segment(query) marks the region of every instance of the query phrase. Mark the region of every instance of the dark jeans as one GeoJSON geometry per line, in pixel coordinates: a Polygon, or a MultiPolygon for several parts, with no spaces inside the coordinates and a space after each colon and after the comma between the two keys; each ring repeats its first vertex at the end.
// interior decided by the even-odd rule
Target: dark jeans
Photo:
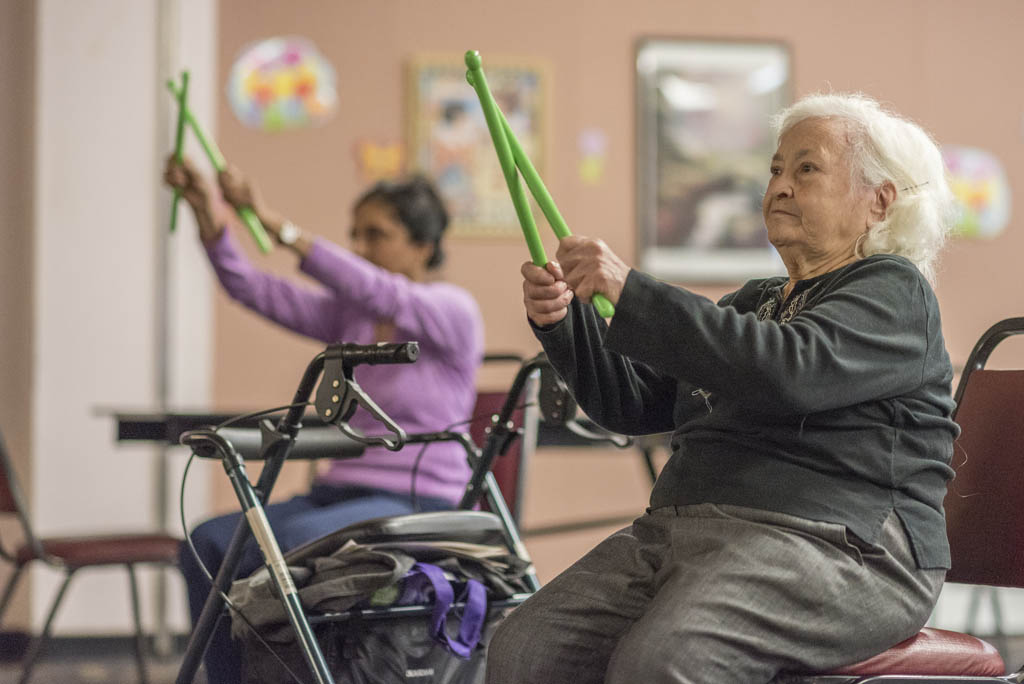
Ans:
{"type": "MultiPolygon", "coordinates": [[[[284,552],[354,523],[377,517],[409,514],[415,511],[409,496],[380,490],[314,485],[309,494],[295,497],[287,501],[266,506],[265,511],[280,548],[284,552]]],[[[207,676],[209,684],[235,684],[240,680],[241,664],[239,646],[230,639],[230,620],[222,617],[210,641],[205,658],[207,676]]],[[[241,513],[232,513],[205,521],[196,527],[190,535],[203,563],[212,575],[216,575],[240,518],[241,513]]],[[[211,585],[187,545],[182,545],[180,561],[186,584],[193,625],[197,621],[210,590],[211,585]]],[[[251,536],[245,547],[236,577],[244,577],[263,565],[263,557],[251,536]]],[[[418,510],[424,512],[450,509],[454,506],[450,501],[418,497],[418,510]]]]}

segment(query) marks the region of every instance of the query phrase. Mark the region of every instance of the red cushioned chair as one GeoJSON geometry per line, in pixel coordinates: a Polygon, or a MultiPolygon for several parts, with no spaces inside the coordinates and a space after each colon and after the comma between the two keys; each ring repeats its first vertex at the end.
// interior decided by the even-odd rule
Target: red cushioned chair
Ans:
{"type": "MultiPolygon", "coordinates": [[[[491,469],[514,522],[518,527],[520,520],[527,465],[536,446],[539,415],[535,407],[526,408],[526,404],[536,403],[536,387],[534,381],[529,381],[523,392],[523,398],[512,414],[512,421],[519,434],[519,438],[512,440],[504,454],[495,459],[491,469]]],[[[493,419],[500,411],[508,394],[508,389],[494,391],[478,390],[472,421],[468,430],[474,443],[481,446],[485,444],[493,419]]],[[[508,363],[522,365],[525,360],[522,356],[512,353],[491,353],[484,356],[484,364],[508,363]]],[[[486,501],[483,506],[486,510],[486,501]]]]}
{"type": "Polygon", "coordinates": [[[129,574],[131,597],[136,634],[136,651],[140,680],[145,683],[146,675],[143,658],[144,641],[140,615],[135,565],[149,563],[176,565],[180,540],[165,534],[130,534],[41,538],[34,534],[21,490],[19,486],[1,432],[0,435],[0,514],[14,514],[22,527],[22,540],[11,548],[0,539],[0,558],[13,565],[13,572],[0,599],[0,622],[23,570],[35,560],[65,572],[65,578],[54,599],[42,631],[26,655],[20,684],[28,682],[35,663],[44,650],[56,612],[74,574],[81,568],[116,565],[125,565],[129,574]]]}
{"type": "MultiPolygon", "coordinates": [[[[954,451],[955,478],[951,483],[944,503],[953,564],[946,581],[967,584],[1024,588],[1024,448],[1024,370],[989,370],[984,368],[993,349],[1007,337],[1024,333],[1024,318],[1010,318],[987,329],[972,351],[956,391],[956,420],[962,430],[954,451]]],[[[925,627],[919,634],[872,658],[825,675],[807,677],[779,676],[778,684],[932,684],[968,682],[1007,683],[1024,681],[1024,668],[1009,675],[998,651],[986,642],[966,634],[925,627]]]]}
{"type": "MultiPolygon", "coordinates": [[[[521,512],[523,487],[525,481],[526,463],[536,438],[524,436],[511,442],[506,452],[495,460],[492,466],[492,471],[514,521],[518,526],[521,512]]],[[[483,445],[486,440],[486,434],[490,424],[489,418],[497,414],[504,403],[507,393],[503,391],[490,392],[482,391],[478,393],[474,413],[475,419],[470,427],[470,434],[475,444],[483,445]]],[[[527,430],[523,424],[525,411],[518,407],[513,414],[513,421],[518,430],[527,430]]]]}

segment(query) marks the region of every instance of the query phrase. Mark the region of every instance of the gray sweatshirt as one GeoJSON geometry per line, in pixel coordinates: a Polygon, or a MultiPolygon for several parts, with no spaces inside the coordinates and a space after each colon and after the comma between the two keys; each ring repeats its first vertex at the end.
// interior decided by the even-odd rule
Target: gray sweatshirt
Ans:
{"type": "Polygon", "coordinates": [[[919,568],[949,568],[949,554],[942,503],[953,470],[950,466],[958,426],[952,421],[951,366],[944,344],[936,299],[930,286],[911,262],[899,256],[876,255],[797,284],[787,300],[782,300],[783,277],[753,280],[717,303],[632,270],[609,327],[589,306],[574,300],[563,322],[534,331],[583,410],[597,423],[616,432],[639,434],[672,431],[672,456],[654,485],[650,507],[710,503],[739,505],[841,524],[865,542],[876,543],[884,521],[894,509],[906,528],[919,568]]]}

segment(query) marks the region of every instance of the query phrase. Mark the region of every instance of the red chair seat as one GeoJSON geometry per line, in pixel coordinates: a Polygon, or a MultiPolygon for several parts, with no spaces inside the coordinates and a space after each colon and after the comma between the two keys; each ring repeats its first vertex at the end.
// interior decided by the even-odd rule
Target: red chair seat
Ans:
{"type": "Polygon", "coordinates": [[[887,675],[993,676],[1000,676],[1006,672],[1004,662],[996,649],[985,641],[966,634],[938,629],[924,628],[916,635],[878,655],[850,666],[844,667],[827,674],[864,676],[887,675]]]}
{"type": "MultiPolygon", "coordinates": [[[[116,564],[157,562],[171,564],[176,563],[181,540],[167,534],[127,534],[96,536],[68,537],[57,537],[42,539],[41,544],[46,553],[61,560],[69,566],[76,567],[116,564]]],[[[32,548],[26,545],[19,548],[15,557],[20,565],[36,558],[32,548]]]]}

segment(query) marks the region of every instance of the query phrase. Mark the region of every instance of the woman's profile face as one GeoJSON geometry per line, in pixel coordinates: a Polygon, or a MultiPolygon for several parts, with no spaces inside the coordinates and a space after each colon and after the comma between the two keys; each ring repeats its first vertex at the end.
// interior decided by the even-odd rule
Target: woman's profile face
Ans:
{"type": "Polygon", "coordinates": [[[874,191],[862,183],[856,182],[851,171],[850,151],[844,124],[835,120],[818,118],[801,121],[783,135],[771,163],[771,176],[763,202],[763,212],[769,240],[782,255],[804,260],[828,259],[853,254],[857,240],[868,228],[874,191]]]}
{"type": "Polygon", "coordinates": [[[433,251],[433,245],[416,243],[412,239],[409,231],[399,219],[393,208],[385,202],[377,200],[370,200],[357,206],[353,213],[353,223],[350,234],[351,248],[354,253],[372,263],[389,271],[405,275],[413,280],[421,280],[426,271],[426,265],[433,251]]]}

